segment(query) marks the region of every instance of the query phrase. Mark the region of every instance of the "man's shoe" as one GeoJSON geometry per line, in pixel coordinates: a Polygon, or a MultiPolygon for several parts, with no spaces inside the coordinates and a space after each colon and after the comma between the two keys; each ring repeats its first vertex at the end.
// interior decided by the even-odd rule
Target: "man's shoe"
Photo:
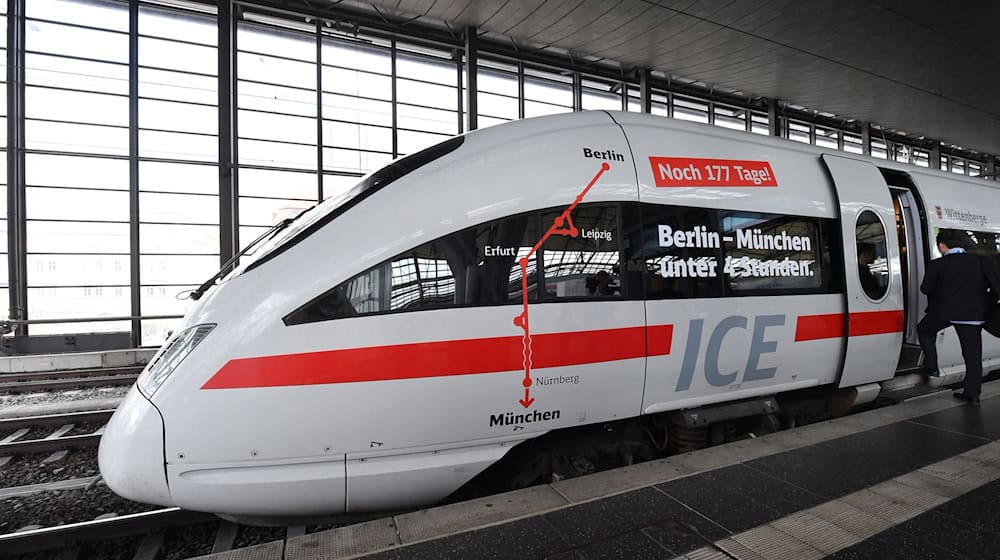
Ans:
{"type": "Polygon", "coordinates": [[[956,392],[952,394],[956,398],[964,401],[970,404],[979,404],[981,399],[977,396],[974,397],[968,396],[963,392],[956,392]]]}

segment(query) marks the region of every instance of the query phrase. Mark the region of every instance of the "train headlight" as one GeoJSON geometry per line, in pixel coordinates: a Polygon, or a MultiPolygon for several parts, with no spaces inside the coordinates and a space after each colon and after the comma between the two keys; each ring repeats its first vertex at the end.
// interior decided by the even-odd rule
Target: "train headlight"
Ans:
{"type": "Polygon", "coordinates": [[[215,328],[215,324],[206,324],[192,327],[176,334],[146,368],[143,374],[138,381],[138,387],[150,398],[191,351],[202,342],[207,335],[215,328]]]}

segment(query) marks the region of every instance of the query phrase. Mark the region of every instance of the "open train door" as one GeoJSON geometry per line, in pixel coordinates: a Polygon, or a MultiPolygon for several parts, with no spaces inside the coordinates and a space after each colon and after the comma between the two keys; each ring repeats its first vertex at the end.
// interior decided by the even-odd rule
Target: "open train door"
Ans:
{"type": "Polygon", "coordinates": [[[894,209],[889,188],[878,168],[872,163],[831,154],[823,154],[822,158],[833,180],[840,211],[846,283],[846,313],[843,318],[845,338],[845,353],[839,387],[849,387],[890,379],[894,376],[904,334],[903,288],[894,209]]]}

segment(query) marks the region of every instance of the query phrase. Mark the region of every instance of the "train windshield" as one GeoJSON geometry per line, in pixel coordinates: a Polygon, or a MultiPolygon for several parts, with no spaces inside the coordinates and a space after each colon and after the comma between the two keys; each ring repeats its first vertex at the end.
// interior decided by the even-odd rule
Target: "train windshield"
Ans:
{"type": "Polygon", "coordinates": [[[416,153],[397,160],[365,177],[356,185],[338,196],[332,196],[298,216],[293,222],[262,245],[255,253],[255,259],[247,259],[233,274],[250,270],[273,258],[293,246],[355,206],[376,192],[409,173],[457,149],[464,141],[464,136],[458,136],[416,153]]]}

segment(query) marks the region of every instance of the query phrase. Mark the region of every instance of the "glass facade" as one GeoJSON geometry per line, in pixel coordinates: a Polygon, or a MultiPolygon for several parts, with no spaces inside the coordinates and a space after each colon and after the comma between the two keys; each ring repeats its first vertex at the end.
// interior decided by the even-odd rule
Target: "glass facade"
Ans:
{"type": "MultiPolygon", "coordinates": [[[[23,56],[23,73],[0,73],[2,177],[12,200],[23,201],[23,211],[1,196],[0,229],[18,251],[8,258],[8,243],[1,247],[0,296],[11,302],[11,319],[88,321],[30,325],[28,334],[131,331],[135,344],[160,344],[191,302],[177,297],[209,277],[234,250],[247,245],[268,227],[352,186],[359,177],[465,130],[468,95],[464,48],[458,37],[448,45],[422,37],[366,30],[363,26],[271,13],[242,3],[230,34],[232,52],[220,52],[218,18],[214,4],[112,0],[9,0],[1,5],[3,62],[23,56]],[[23,150],[8,149],[8,128],[23,134],[23,150]],[[220,92],[232,121],[232,131],[221,131],[220,92]],[[8,97],[12,100],[14,122],[8,123],[8,97]],[[9,37],[8,24],[24,31],[9,37]]],[[[643,94],[636,76],[614,76],[514,59],[484,49],[476,58],[476,119],[479,129],[522,118],[582,110],[641,110],[643,94]]],[[[705,96],[667,89],[665,80],[651,79],[648,103],[653,114],[756,134],[769,134],[768,114],[759,99],[705,96]]],[[[373,277],[359,278],[342,296],[364,309],[379,303],[370,290],[383,283],[397,301],[435,301],[457,282],[430,251],[410,255],[373,277]]],[[[865,149],[857,127],[817,122],[792,109],[779,112],[778,132],[787,139],[857,154],[865,149]]],[[[590,289],[576,280],[597,272],[560,265],[560,254],[578,258],[581,248],[550,248],[543,264],[545,289],[572,295],[590,289]]],[[[871,155],[926,167],[936,163],[927,149],[872,133],[871,155]]],[[[974,158],[943,153],[940,169],[973,177],[989,175],[995,167],[974,158]]],[[[600,265],[611,271],[619,255],[609,252],[600,265]]]]}

